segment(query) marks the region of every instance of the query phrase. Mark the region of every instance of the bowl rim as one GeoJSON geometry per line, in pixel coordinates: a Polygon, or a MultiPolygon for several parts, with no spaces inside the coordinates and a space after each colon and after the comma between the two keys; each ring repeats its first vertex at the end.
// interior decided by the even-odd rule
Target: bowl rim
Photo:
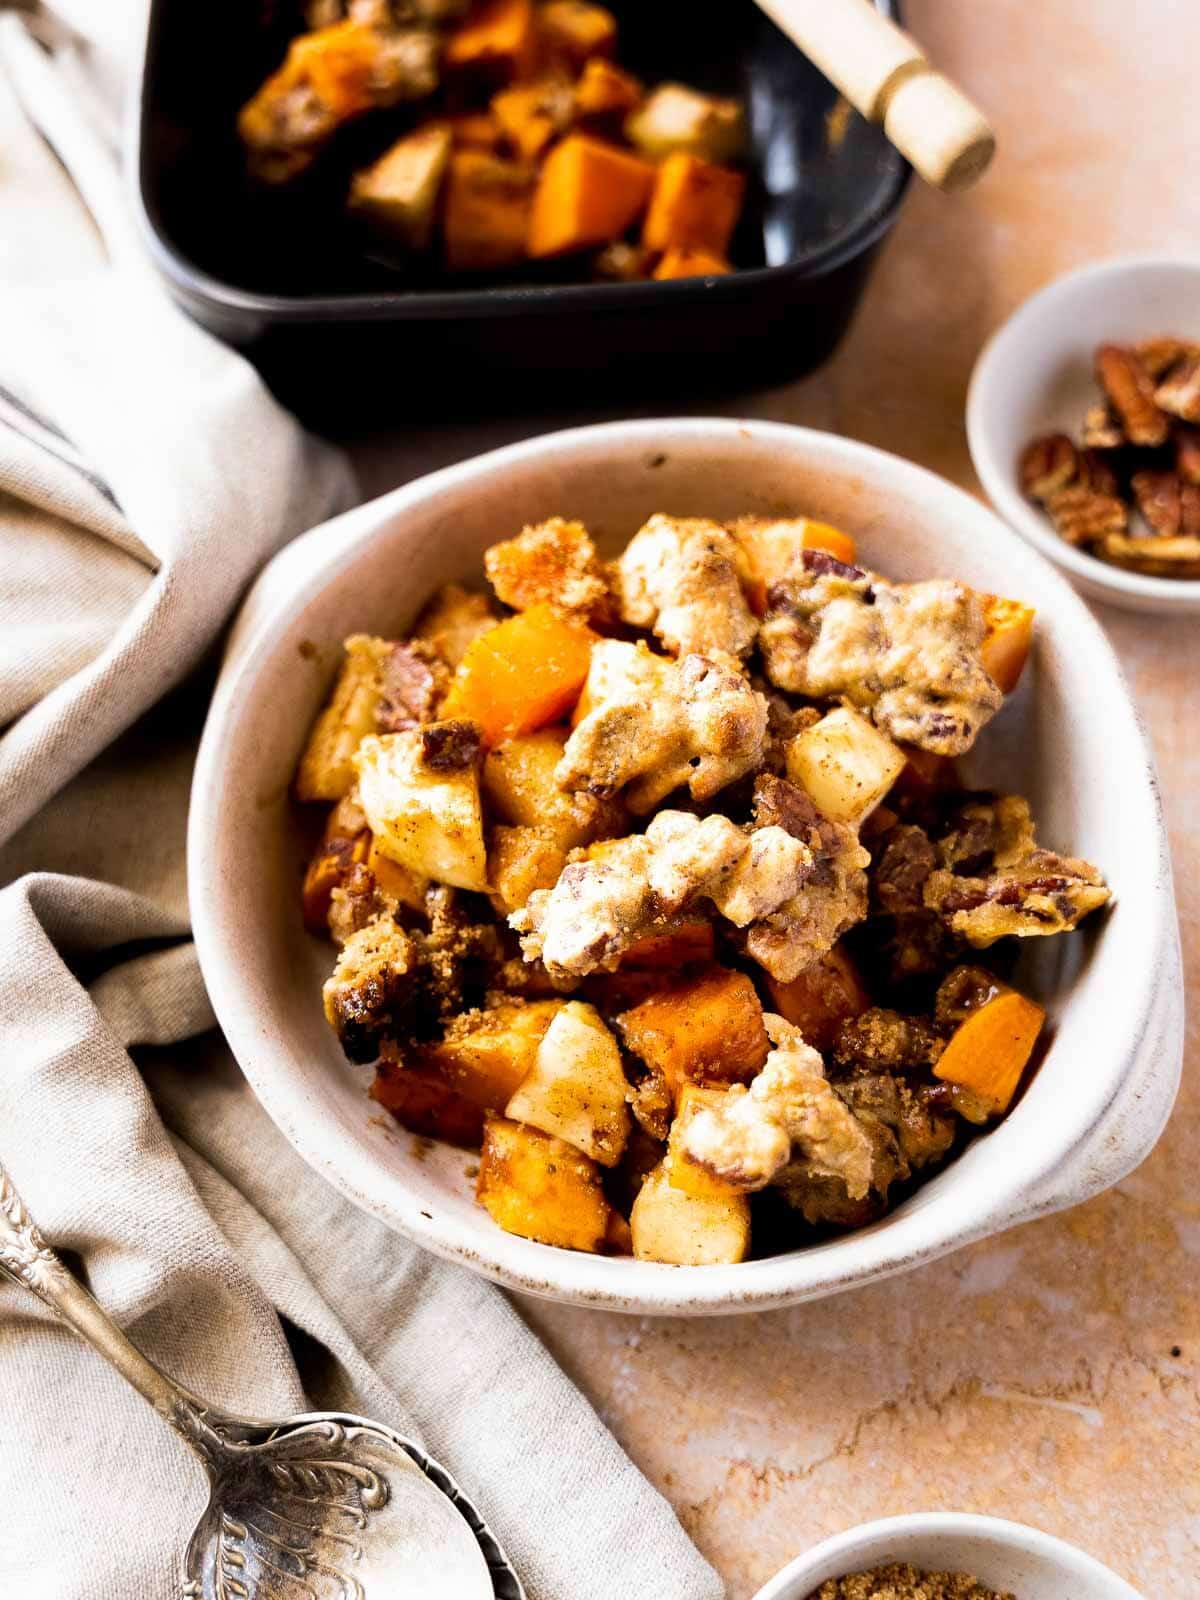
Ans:
{"type": "MultiPolygon", "coordinates": [[[[250,313],[271,324],[476,319],[588,313],[602,315],[716,296],[718,301],[749,297],[780,281],[802,282],[828,275],[872,249],[893,227],[912,178],[913,167],[901,157],[858,224],[801,260],[688,279],[586,284],[539,284],[435,290],[362,290],[310,296],[281,294],[244,288],[200,268],[168,238],[149,201],[145,179],[149,158],[149,105],[147,88],[170,0],[151,0],[141,44],[136,93],[128,98],[127,145],[133,156],[126,164],[126,184],[140,236],[157,269],[180,295],[232,313],[250,313]]],[[[886,18],[900,23],[903,13],[902,0],[871,0],[886,18]]]]}
{"type": "MultiPolygon", "coordinates": [[[[442,1257],[457,1261],[512,1289],[554,1299],[634,1313],[704,1315],[765,1309],[839,1292],[937,1258],[1035,1213],[1069,1202],[1044,1196],[1047,1187],[1090,1140],[1109,1139],[1104,1121],[1118,1104],[1151,1027],[1159,992],[1147,982],[1106,1033],[1106,1071],[1095,1072],[1088,1123],[1055,1138],[1030,1128],[1042,1142],[1019,1185],[1001,1195],[980,1192],[970,1204],[897,1211],[875,1226],[828,1243],[736,1264],[692,1269],[556,1249],[444,1216],[435,1220],[422,1200],[372,1195],[359,1179],[362,1143],[329,1121],[315,1129],[311,1110],[276,1062],[264,1013],[225,952],[221,888],[207,857],[216,848],[224,794],[222,754],[226,726],[251,699],[258,666],[280,648],[273,636],[288,617],[303,610],[373,540],[414,506],[473,485],[478,493],[494,475],[527,462],[630,447],[730,444],[742,436],[767,447],[815,449],[849,474],[887,472],[945,500],[951,512],[993,524],[1004,541],[1014,537],[984,504],[930,471],[877,448],[812,429],[746,419],[684,417],[605,423],[539,435],[440,469],[344,514],[287,547],[274,559],[288,571],[273,595],[255,608],[253,590],[231,637],[196,758],[188,829],[188,881],[195,943],[216,1016],[260,1101],[299,1153],[358,1206],[442,1257]]],[[[1113,650],[1097,621],[1063,577],[1014,540],[1013,564],[1035,566],[1070,622],[1075,640],[1085,637],[1098,669],[1109,671],[1113,717],[1120,717],[1144,782],[1138,790],[1144,803],[1136,821],[1158,859],[1147,890],[1153,948],[1158,951],[1176,924],[1164,825],[1149,743],[1113,650]]]]}
{"type": "Polygon", "coordinates": [[[753,1600],[809,1600],[809,1595],[793,1594],[793,1586],[802,1581],[816,1581],[816,1573],[831,1558],[853,1558],[872,1538],[897,1534],[964,1535],[990,1540],[995,1546],[1039,1555],[1059,1566],[1062,1576],[1102,1581],[1106,1586],[1124,1585],[1126,1600],[1142,1600],[1137,1591],[1109,1567],[1073,1543],[1028,1524],[983,1514],[955,1512],[918,1512],[871,1520],[830,1536],[797,1557],[765,1584],[753,1600]]]}
{"type": "Polygon", "coordinates": [[[1200,579],[1178,579],[1126,572],[1072,547],[1056,535],[1044,517],[1016,488],[1015,463],[1003,463],[992,443],[989,415],[990,390],[1001,374],[1019,363],[1013,349],[1023,327],[1058,301],[1067,302],[1080,286],[1107,278],[1127,277],[1143,271],[1177,272],[1195,279],[1200,298],[1200,260],[1171,253],[1146,253],[1108,258],[1065,272],[1025,299],[990,336],[977,358],[969,382],[966,407],[967,440],[972,462],[991,504],[1011,528],[1060,568],[1075,576],[1086,590],[1119,603],[1123,599],[1178,613],[1200,611],[1200,579]]]}

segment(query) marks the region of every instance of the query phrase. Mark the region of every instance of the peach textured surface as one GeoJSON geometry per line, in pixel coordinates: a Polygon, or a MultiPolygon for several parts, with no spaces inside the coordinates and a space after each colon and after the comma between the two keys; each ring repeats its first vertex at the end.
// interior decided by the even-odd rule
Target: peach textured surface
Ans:
{"type": "MultiPolygon", "coordinates": [[[[1192,1022],[1181,1098],[1165,1137],[1143,1168],[1101,1198],[877,1287],[790,1311],[711,1321],[647,1321],[528,1302],[524,1310],[728,1582],[730,1600],[745,1600],[798,1550],[860,1520],[918,1509],[976,1510],[1027,1521],[1084,1546],[1151,1596],[1200,1596],[1200,1152],[1196,1025],[1192,1022]]],[[[962,423],[967,379],[982,341],[1025,296],[1075,264],[1126,252],[1200,252],[1200,187],[1187,151],[1196,90],[1182,63],[1200,52],[1200,12],[1190,0],[991,1],[971,5],[908,0],[910,28],[991,114],[1001,143],[995,166],[973,193],[948,199],[915,186],[847,342],[824,372],[724,408],[836,430],[903,454],[975,490],[962,423]]],[[[1200,744],[1193,723],[1200,681],[1200,624],[1098,610],[1123,660],[1154,737],[1171,827],[1190,997],[1200,1001],[1200,744]]],[[[435,429],[358,448],[366,488],[379,492],[421,469],[576,417],[514,421],[454,434],[435,429]]]]}

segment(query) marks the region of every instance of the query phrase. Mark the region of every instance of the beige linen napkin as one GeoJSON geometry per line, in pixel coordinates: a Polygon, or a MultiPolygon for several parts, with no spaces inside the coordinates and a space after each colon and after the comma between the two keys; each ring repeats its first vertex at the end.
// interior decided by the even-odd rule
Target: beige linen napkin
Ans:
{"type": "MultiPolygon", "coordinates": [[[[0,887],[0,1154],[48,1236],[72,1256],[95,1294],[150,1357],[216,1405],[263,1416],[311,1407],[364,1411],[423,1441],[479,1504],[519,1568],[532,1600],[598,1600],[616,1593],[659,1600],[718,1600],[723,1590],[662,1499],[650,1489],[500,1291],[425,1255],[348,1205],[303,1164],[268,1121],[216,1035],[189,939],[183,867],[187,790],[204,697],[204,660],[247,579],[278,545],[344,504],[353,491],[341,457],[307,437],[270,399],[249,367],[175,313],[140,262],[105,141],[82,111],[92,92],[84,54],[48,59],[12,16],[0,19],[0,887]]],[[[175,1595],[178,1556],[203,1502],[200,1468],[149,1409],[23,1290],[0,1283],[0,1595],[29,1600],[159,1600],[175,1595]]]]}

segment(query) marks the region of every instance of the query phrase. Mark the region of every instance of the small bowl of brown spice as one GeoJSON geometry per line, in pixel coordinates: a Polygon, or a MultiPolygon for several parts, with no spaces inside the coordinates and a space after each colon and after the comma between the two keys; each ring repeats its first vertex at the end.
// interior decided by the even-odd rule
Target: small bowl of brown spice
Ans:
{"type": "Polygon", "coordinates": [[[972,459],[988,497],[1013,529],[1065,571],[1082,593],[1129,609],[1200,616],[1200,260],[1142,257],[1102,262],[1062,277],[1029,299],[993,336],[977,362],[968,397],[967,428],[972,459]]]}
{"type": "Polygon", "coordinates": [[[924,1513],[873,1521],[831,1537],[791,1563],[761,1590],[755,1600],[1142,1600],[1137,1591],[1113,1572],[1072,1545],[1023,1524],[972,1514],[924,1513]]]}

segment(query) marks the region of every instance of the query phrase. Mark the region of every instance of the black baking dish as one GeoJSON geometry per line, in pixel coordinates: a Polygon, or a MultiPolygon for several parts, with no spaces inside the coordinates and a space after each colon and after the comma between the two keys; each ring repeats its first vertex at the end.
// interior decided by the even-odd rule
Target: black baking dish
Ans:
{"type": "MultiPolygon", "coordinates": [[[[649,82],[676,79],[746,99],[751,129],[750,201],[732,253],[744,269],[725,277],[620,284],[519,282],[489,287],[409,287],[395,271],[370,258],[352,232],[288,199],[254,190],[245,178],[234,123],[237,108],[282,58],[289,35],[298,29],[295,0],[152,0],[141,89],[135,174],[142,216],[154,260],[179,303],[219,337],[246,350],[279,395],[309,418],[335,425],[366,413],[473,413],[524,404],[560,410],[624,398],[630,404],[793,376],[824,361],[846,330],[880,243],[897,216],[910,171],[877,128],[844,113],[831,86],[749,0],[607,0],[621,25],[621,60],[649,82]]],[[[896,0],[876,0],[882,12],[897,15],[896,0]]]]}

